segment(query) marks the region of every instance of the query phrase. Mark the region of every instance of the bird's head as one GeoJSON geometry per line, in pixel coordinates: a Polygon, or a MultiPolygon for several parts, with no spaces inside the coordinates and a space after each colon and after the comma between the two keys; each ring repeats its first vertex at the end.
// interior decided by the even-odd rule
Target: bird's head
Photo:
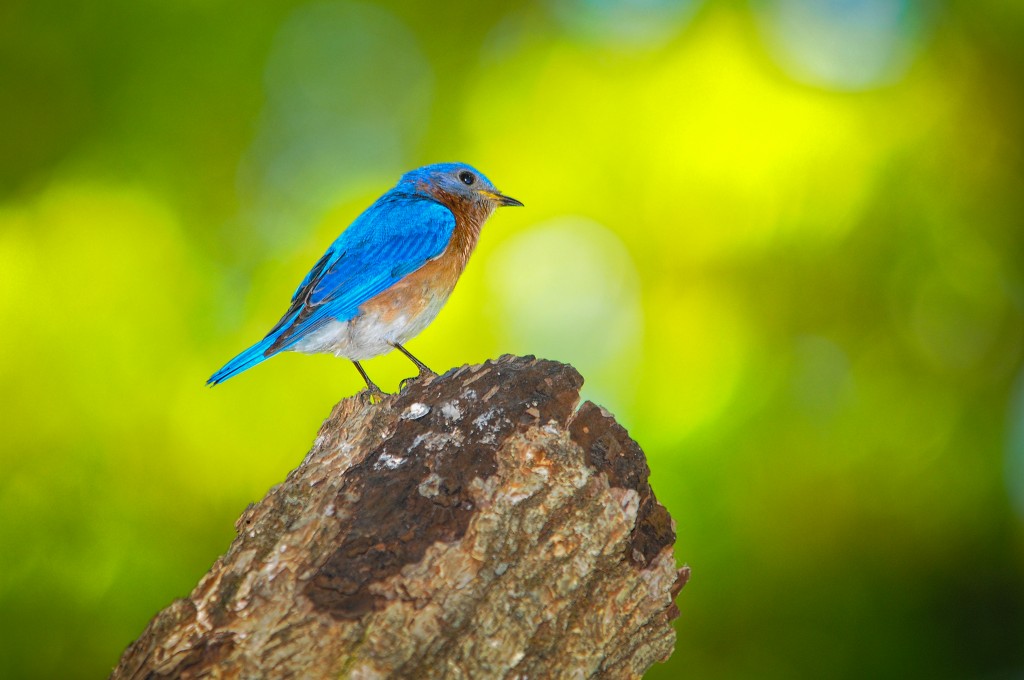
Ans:
{"type": "Polygon", "coordinates": [[[416,193],[424,194],[440,200],[444,203],[455,202],[464,202],[491,210],[501,206],[523,206],[521,202],[498,191],[486,176],[467,164],[459,163],[441,163],[422,167],[405,174],[399,183],[400,188],[404,185],[416,193]]]}

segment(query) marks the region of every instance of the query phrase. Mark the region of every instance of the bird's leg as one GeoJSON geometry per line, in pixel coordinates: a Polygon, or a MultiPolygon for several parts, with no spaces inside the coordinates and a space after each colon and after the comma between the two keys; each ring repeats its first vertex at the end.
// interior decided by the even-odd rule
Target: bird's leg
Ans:
{"type": "Polygon", "coordinates": [[[361,365],[358,361],[353,360],[352,362],[367,384],[367,389],[361,394],[366,394],[372,404],[373,399],[383,400],[386,396],[386,395],[369,377],[361,365]]]}
{"type": "Polygon", "coordinates": [[[400,386],[400,391],[411,381],[427,376],[434,376],[438,375],[418,359],[407,350],[400,343],[391,343],[393,347],[400,351],[416,365],[419,371],[418,375],[414,378],[408,378],[401,381],[400,386]]]}
{"type": "Polygon", "coordinates": [[[401,352],[415,364],[419,370],[419,377],[426,376],[434,376],[438,375],[413,355],[400,344],[398,343],[391,343],[393,347],[397,349],[401,352]]]}

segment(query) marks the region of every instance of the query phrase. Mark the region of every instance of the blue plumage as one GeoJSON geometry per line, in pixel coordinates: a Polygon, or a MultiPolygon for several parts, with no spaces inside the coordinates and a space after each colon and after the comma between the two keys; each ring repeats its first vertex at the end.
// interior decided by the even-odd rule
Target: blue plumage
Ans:
{"type": "Polygon", "coordinates": [[[292,346],[306,335],[331,320],[346,321],[357,315],[360,305],[443,252],[455,228],[455,217],[448,208],[416,193],[402,193],[400,185],[380,198],[357,218],[332,244],[296,290],[289,310],[263,340],[242,352],[214,374],[207,382],[217,384],[292,346]]]}
{"type": "Polygon", "coordinates": [[[475,231],[497,205],[522,205],[517,201],[501,195],[485,177],[465,164],[438,164],[414,170],[403,176],[399,183],[363,212],[329,247],[296,289],[288,310],[264,338],[232,359],[206,382],[216,385],[284,350],[329,351],[352,359],[371,388],[379,392],[366,376],[356,359],[398,348],[415,361],[422,371],[429,370],[399,345],[429,322],[447,297],[450,289],[425,293],[429,297],[409,301],[409,318],[385,319],[377,312],[367,317],[364,305],[445,252],[457,227],[456,210],[475,231]]]}
{"type": "Polygon", "coordinates": [[[346,321],[357,315],[359,306],[426,262],[442,253],[450,240],[455,224],[455,217],[448,208],[417,195],[396,194],[389,192],[370,207],[333,243],[325,257],[330,257],[321,273],[298,290],[293,299],[293,306],[301,299],[304,288],[309,290],[298,320],[284,331],[290,339],[288,346],[329,319],[346,321]]]}

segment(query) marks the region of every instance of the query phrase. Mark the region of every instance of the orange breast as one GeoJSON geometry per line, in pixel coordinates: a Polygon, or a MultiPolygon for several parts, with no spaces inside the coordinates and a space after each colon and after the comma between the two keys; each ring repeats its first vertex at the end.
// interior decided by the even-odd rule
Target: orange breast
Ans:
{"type": "Polygon", "coordinates": [[[437,305],[447,299],[465,268],[469,258],[478,240],[481,226],[487,215],[469,215],[449,205],[456,217],[456,226],[448,246],[439,257],[429,261],[415,271],[409,274],[388,289],[370,299],[360,307],[360,314],[376,314],[384,322],[390,322],[403,315],[407,318],[415,318],[428,309],[437,309],[437,305]]]}

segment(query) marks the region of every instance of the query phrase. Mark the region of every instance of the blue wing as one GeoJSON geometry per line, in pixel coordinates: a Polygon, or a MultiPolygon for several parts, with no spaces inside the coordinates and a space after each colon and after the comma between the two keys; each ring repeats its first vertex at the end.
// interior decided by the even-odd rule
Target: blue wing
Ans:
{"type": "Polygon", "coordinates": [[[294,345],[307,335],[333,320],[346,321],[355,316],[362,304],[442,253],[448,245],[455,226],[455,217],[449,209],[423,196],[388,192],[355,220],[335,241],[302,281],[292,298],[290,308],[263,340],[239,354],[210,378],[207,384],[217,384],[294,345]]]}

